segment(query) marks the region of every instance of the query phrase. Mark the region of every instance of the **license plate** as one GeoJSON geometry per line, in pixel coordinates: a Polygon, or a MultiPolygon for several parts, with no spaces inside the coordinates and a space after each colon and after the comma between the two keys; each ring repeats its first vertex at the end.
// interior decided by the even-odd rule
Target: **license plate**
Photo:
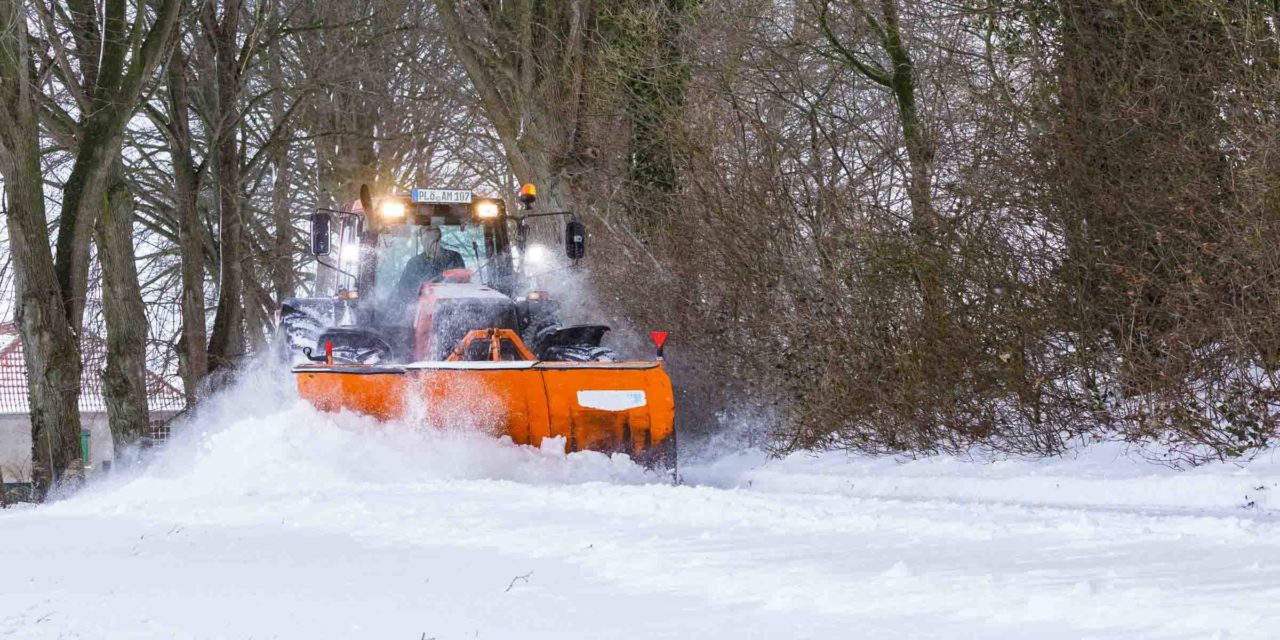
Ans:
{"type": "Polygon", "coordinates": [[[429,189],[414,189],[412,192],[412,202],[417,203],[446,204],[469,204],[472,200],[473,195],[471,191],[462,190],[429,189]]]}
{"type": "Polygon", "coordinates": [[[578,390],[577,395],[578,403],[581,407],[607,411],[624,411],[645,406],[647,403],[645,394],[643,390],[578,390]]]}

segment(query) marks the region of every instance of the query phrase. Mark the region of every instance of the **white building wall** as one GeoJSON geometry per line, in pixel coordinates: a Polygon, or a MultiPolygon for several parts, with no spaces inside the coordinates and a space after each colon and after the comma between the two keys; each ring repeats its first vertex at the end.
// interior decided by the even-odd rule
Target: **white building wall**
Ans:
{"type": "Polygon", "coordinates": [[[27,415],[0,414],[0,473],[6,482],[25,482],[29,480],[31,443],[29,422],[27,415]]]}
{"type": "MultiPolygon", "coordinates": [[[[24,414],[0,414],[0,473],[7,483],[30,481],[31,461],[31,439],[29,417],[24,414]]],[[[113,441],[105,413],[82,413],[82,425],[90,431],[90,461],[93,473],[99,470],[103,461],[113,460],[114,454],[113,441]]],[[[152,412],[152,420],[163,420],[172,416],[174,411],[152,412]]]]}

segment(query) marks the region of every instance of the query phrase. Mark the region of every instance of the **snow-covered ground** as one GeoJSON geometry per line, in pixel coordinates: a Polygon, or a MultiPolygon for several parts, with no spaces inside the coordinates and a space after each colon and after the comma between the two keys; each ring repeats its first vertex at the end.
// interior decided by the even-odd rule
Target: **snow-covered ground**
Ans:
{"type": "Polygon", "coordinates": [[[983,462],[944,458],[908,462],[829,455],[768,461],[758,453],[730,455],[684,468],[685,486],[674,486],[620,458],[517,447],[476,434],[420,431],[406,425],[379,426],[358,416],[321,414],[262,381],[221,398],[146,470],[105,481],[54,505],[0,511],[0,638],[772,638],[1268,638],[1280,636],[1280,524],[1270,506],[1280,507],[1280,462],[1264,457],[1245,466],[1217,465],[1181,473],[1130,458],[1116,446],[1095,446],[1064,460],[983,462]]]}

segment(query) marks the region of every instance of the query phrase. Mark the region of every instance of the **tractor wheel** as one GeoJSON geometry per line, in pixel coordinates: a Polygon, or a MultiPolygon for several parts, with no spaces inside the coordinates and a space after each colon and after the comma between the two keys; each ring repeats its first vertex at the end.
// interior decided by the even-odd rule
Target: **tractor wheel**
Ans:
{"type": "Polygon", "coordinates": [[[306,361],[302,355],[302,348],[308,348],[314,350],[318,347],[317,340],[319,334],[324,330],[325,320],[306,310],[289,310],[281,315],[278,329],[283,359],[289,362],[306,361]]]}

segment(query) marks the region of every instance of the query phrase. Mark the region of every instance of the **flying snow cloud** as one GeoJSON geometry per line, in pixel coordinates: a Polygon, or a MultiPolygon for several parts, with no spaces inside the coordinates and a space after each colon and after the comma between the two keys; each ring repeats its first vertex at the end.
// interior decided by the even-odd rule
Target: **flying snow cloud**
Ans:
{"type": "Polygon", "coordinates": [[[306,496],[318,491],[366,486],[482,480],[512,481],[534,485],[600,482],[634,484],[669,482],[667,477],[645,469],[625,456],[590,452],[565,453],[563,439],[550,439],[540,448],[517,445],[472,424],[429,425],[414,417],[385,423],[353,413],[323,413],[299,398],[292,385],[292,375],[281,366],[259,362],[247,367],[235,385],[208,399],[196,414],[175,425],[172,438],[148,462],[133,469],[123,469],[80,494],[61,507],[77,511],[89,508],[146,512],[152,505],[243,500],[252,496],[306,496]]]}

